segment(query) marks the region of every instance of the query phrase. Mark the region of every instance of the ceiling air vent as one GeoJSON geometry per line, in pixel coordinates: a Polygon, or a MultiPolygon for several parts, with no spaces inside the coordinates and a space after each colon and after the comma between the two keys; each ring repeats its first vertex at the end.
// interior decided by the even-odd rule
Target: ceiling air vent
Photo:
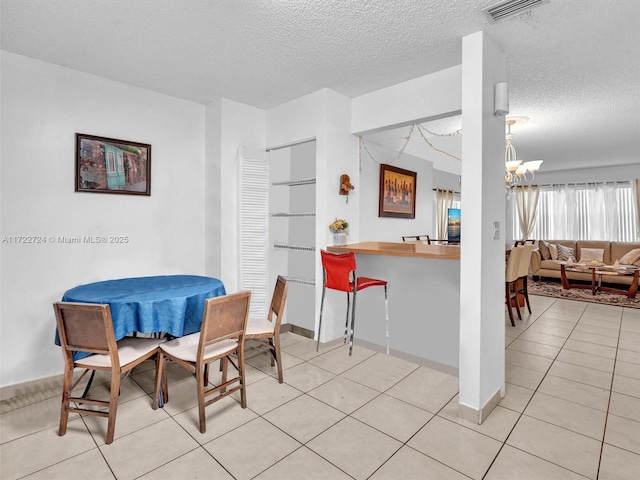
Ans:
{"type": "Polygon", "coordinates": [[[489,17],[494,22],[516,15],[520,14],[533,8],[549,2],[549,0],[508,0],[487,8],[483,10],[489,17]]]}

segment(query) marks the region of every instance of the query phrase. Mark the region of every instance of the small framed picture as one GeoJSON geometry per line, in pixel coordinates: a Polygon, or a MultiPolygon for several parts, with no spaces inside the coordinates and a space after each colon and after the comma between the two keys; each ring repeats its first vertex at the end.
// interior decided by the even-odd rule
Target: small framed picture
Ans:
{"type": "Polygon", "coordinates": [[[76,160],[75,191],[80,192],[125,194],[150,196],[151,164],[151,145],[129,141],[76,133],[76,160]]]}
{"type": "Polygon", "coordinates": [[[379,209],[379,217],[415,218],[416,192],[416,185],[417,173],[381,163],[380,168],[379,209]]]}

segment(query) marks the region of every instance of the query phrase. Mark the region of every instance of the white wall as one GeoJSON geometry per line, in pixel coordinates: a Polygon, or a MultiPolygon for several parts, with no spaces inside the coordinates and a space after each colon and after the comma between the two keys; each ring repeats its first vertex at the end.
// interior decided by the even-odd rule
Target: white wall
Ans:
{"type": "Polygon", "coordinates": [[[632,180],[636,178],[640,178],[640,162],[634,165],[612,166],[597,168],[588,168],[572,170],[559,170],[545,171],[543,162],[541,171],[537,173],[534,179],[531,183],[540,184],[558,184],[569,183],[592,182],[619,181],[632,180]]]}
{"type": "Polygon", "coordinates": [[[52,303],[60,299],[65,290],[84,283],[113,278],[175,273],[204,274],[204,107],[199,105],[2,51],[1,63],[2,131],[1,162],[1,236],[40,235],[44,237],[98,235],[128,236],[128,244],[2,244],[1,299],[1,386],[61,373],[63,363],[59,347],[54,345],[55,322],[52,303]],[[152,144],[151,196],[74,193],[75,136],[77,132],[152,144]]]}

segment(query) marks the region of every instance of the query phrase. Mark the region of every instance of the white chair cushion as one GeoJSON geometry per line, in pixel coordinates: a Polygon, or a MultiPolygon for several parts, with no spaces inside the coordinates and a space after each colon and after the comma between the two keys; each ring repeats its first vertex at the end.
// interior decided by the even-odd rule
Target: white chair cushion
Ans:
{"type": "Polygon", "coordinates": [[[274,332],[274,324],[265,318],[249,318],[246,331],[246,336],[265,334],[274,332]]]}
{"type": "MultiPolygon", "coordinates": [[[[117,342],[118,351],[120,366],[123,367],[156,349],[160,343],[164,342],[164,339],[154,339],[130,337],[125,337],[117,342]]],[[[111,367],[111,359],[109,355],[99,354],[95,354],[79,360],[75,363],[80,367],[84,366],[97,367],[111,367]]]]}
{"type": "MultiPolygon", "coordinates": [[[[177,358],[190,362],[196,362],[197,356],[197,350],[200,338],[200,331],[193,334],[171,340],[160,345],[160,348],[169,354],[177,358]]],[[[217,343],[210,345],[205,348],[205,358],[209,358],[233,352],[237,348],[238,342],[235,340],[228,339],[217,343]]]]}

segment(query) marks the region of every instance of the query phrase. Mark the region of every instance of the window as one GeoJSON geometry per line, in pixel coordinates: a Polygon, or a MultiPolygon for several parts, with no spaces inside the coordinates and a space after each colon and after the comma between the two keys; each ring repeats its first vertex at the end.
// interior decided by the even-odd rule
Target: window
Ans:
{"type": "MultiPolygon", "coordinates": [[[[634,196],[631,182],[573,184],[559,185],[541,185],[536,221],[531,238],[542,239],[635,241],[638,227],[634,209],[634,196]]],[[[511,195],[508,201],[513,202],[513,238],[522,238],[515,203],[515,195],[511,195]]]]}

